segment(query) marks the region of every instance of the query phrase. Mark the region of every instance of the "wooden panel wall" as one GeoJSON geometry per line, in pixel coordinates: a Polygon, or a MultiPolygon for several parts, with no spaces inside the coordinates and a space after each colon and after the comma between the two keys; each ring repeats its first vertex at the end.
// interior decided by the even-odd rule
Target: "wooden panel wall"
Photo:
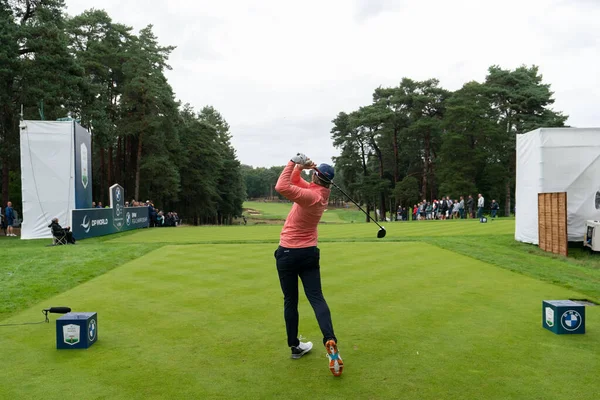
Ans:
{"type": "Polygon", "coordinates": [[[538,224],[539,246],[542,250],[566,256],[568,255],[567,215],[567,192],[560,192],[558,193],[538,193],[538,224]]]}

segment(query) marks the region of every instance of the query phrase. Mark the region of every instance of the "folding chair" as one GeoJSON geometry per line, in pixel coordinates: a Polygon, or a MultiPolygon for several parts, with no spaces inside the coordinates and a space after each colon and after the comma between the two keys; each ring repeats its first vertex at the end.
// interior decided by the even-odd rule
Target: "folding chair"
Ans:
{"type": "Polygon", "coordinates": [[[53,246],[60,245],[66,245],[68,244],[67,237],[66,233],[64,231],[60,231],[60,232],[52,230],[53,242],[53,246]]]}

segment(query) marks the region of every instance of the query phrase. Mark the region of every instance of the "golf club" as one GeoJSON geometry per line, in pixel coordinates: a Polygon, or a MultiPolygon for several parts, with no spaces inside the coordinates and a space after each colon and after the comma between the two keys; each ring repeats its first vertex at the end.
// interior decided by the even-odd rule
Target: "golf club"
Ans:
{"type": "Polygon", "coordinates": [[[313,166],[313,169],[319,173],[319,178],[335,187],[353,203],[369,218],[377,225],[380,229],[377,234],[377,238],[383,238],[386,236],[386,232],[385,228],[378,223],[364,210],[346,193],[338,186],[332,181],[326,178],[324,174],[320,172],[316,166],[313,166]]]}

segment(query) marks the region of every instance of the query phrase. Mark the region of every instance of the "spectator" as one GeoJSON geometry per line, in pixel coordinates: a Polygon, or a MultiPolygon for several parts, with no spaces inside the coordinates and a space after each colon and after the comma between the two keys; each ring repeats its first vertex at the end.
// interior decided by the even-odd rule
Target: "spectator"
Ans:
{"type": "Polygon", "coordinates": [[[441,220],[445,220],[448,212],[448,208],[449,206],[445,198],[443,196],[440,203],[440,208],[441,220]]]}
{"type": "Polygon", "coordinates": [[[101,208],[99,209],[103,208],[102,203],[103,202],[98,202],[97,208],[101,208]]]}
{"type": "Polygon", "coordinates": [[[92,202],[92,208],[97,208],[96,202],[92,202]]]}
{"type": "Polygon", "coordinates": [[[467,202],[467,205],[469,218],[474,218],[474,200],[472,196],[473,195],[469,195],[467,202]]]}
{"type": "Polygon", "coordinates": [[[456,200],[455,199],[453,203],[452,214],[452,218],[455,219],[459,219],[460,217],[460,203],[456,200]]]}
{"type": "Polygon", "coordinates": [[[493,198],[491,205],[491,216],[493,219],[496,218],[498,210],[499,210],[499,204],[493,198]]]}
{"type": "Polygon", "coordinates": [[[6,236],[16,237],[17,236],[13,231],[13,227],[15,220],[15,213],[13,207],[12,209],[12,204],[9,200],[5,209],[5,215],[7,228],[7,232],[6,236]]]}
{"type": "Polygon", "coordinates": [[[58,218],[53,218],[51,224],[47,227],[51,227],[52,233],[55,237],[60,237],[63,235],[65,235],[67,239],[67,242],[72,244],[76,244],[76,242],[70,230],[70,227],[63,228],[60,226],[58,218]]]}
{"type": "Polygon", "coordinates": [[[149,210],[149,214],[150,224],[151,227],[156,226],[157,216],[157,211],[154,207],[150,200],[147,200],[146,205],[147,206],[149,210]]]}
{"type": "Polygon", "coordinates": [[[460,218],[463,219],[465,218],[465,204],[464,197],[462,196],[460,196],[460,200],[459,207],[460,218]]]}
{"type": "Polygon", "coordinates": [[[160,227],[164,226],[165,222],[165,220],[164,215],[162,211],[159,211],[156,217],[156,226],[160,227]]]}
{"type": "Polygon", "coordinates": [[[478,207],[477,218],[480,219],[481,219],[483,215],[483,211],[485,202],[484,198],[481,193],[478,196],[478,201],[477,205],[478,207]]]}
{"type": "Polygon", "coordinates": [[[426,216],[426,200],[422,200],[424,201],[420,203],[419,213],[420,217],[421,220],[425,220],[426,216]]]}

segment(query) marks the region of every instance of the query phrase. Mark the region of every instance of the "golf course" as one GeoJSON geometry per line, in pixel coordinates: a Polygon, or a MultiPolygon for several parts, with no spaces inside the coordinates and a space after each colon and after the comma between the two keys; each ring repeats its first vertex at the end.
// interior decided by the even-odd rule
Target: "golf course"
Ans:
{"type": "Polygon", "coordinates": [[[600,303],[600,258],[581,249],[572,249],[569,258],[550,255],[533,246],[514,242],[514,219],[491,220],[485,224],[471,220],[386,222],[387,237],[377,240],[377,225],[365,222],[356,209],[327,210],[319,227],[323,290],[331,311],[345,367],[342,377],[332,377],[313,312],[302,292],[300,298],[300,335],[316,345],[310,353],[298,360],[292,360],[286,343],[282,295],[273,256],[282,226],[277,220],[285,216],[291,205],[253,202],[243,206],[255,214],[246,226],[154,228],[79,241],[76,246],[48,246],[50,240],[25,241],[9,238],[0,241],[4,261],[0,266],[0,325],[43,321],[41,310],[53,306],[67,306],[78,312],[98,312],[98,341],[88,349],[56,350],[56,319],[61,315],[49,314],[50,323],[0,327],[0,399],[550,399],[598,399],[600,392],[600,306],[586,306],[586,333],[582,335],[557,335],[542,328],[542,300],[579,299],[600,303]]]}

